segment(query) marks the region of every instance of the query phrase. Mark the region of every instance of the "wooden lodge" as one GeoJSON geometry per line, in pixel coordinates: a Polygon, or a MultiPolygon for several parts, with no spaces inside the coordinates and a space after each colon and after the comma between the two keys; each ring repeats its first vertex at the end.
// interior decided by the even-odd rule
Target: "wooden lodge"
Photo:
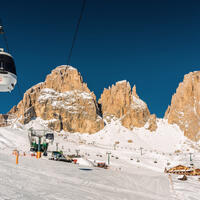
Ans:
{"type": "Polygon", "coordinates": [[[188,167],[181,165],[177,165],[179,166],[176,166],[167,170],[165,167],[165,173],[170,173],[182,175],[193,176],[200,176],[200,169],[196,169],[192,167],[188,167]]]}

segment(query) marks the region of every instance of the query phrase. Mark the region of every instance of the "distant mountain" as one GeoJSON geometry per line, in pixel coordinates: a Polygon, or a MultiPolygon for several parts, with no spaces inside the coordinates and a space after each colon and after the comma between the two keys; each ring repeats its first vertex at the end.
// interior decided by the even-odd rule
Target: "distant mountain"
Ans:
{"type": "Polygon", "coordinates": [[[165,118],[168,119],[169,124],[177,124],[187,137],[195,141],[200,139],[200,71],[195,71],[197,72],[192,72],[184,76],[184,80],[179,85],[177,89],[175,94],[172,97],[171,104],[168,108],[165,114],[165,118]]]}
{"type": "Polygon", "coordinates": [[[130,83],[126,81],[120,81],[113,85],[107,89],[104,89],[104,90],[99,101],[99,103],[101,106],[103,117],[107,122],[110,122],[112,118],[113,119],[120,119],[123,126],[127,128],[132,130],[135,127],[144,127],[147,122],[148,124],[147,128],[152,131],[155,131],[157,127],[156,122],[156,116],[154,115],[150,115],[149,109],[148,108],[145,102],[140,99],[136,92],[136,87],[135,85],[131,91],[131,88],[130,83]]]}
{"type": "Polygon", "coordinates": [[[60,66],[56,68],[47,76],[45,81],[34,86],[25,92],[23,99],[17,106],[14,106],[8,114],[15,115],[19,119],[21,123],[25,124],[38,117],[42,119],[47,121],[48,127],[56,131],[60,131],[62,130],[72,132],[78,132],[82,133],[85,132],[89,133],[93,133],[98,131],[104,127],[104,123],[101,117],[96,100],[96,96],[88,89],[87,84],[84,83],[82,77],[78,71],[74,68],[70,66],[60,66]]]}
{"type": "MultiPolygon", "coordinates": [[[[9,125],[8,121],[18,121],[25,125],[35,118],[40,118],[45,121],[49,128],[58,132],[63,130],[68,132],[93,133],[97,132],[104,128],[108,124],[114,120],[120,121],[123,126],[131,130],[135,128],[139,128],[143,127],[148,130],[152,131],[156,131],[157,127],[157,120],[155,114],[151,114],[146,103],[140,99],[136,92],[136,85],[131,89],[130,83],[126,81],[120,81],[108,88],[104,90],[98,102],[94,93],[90,91],[78,70],[70,66],[63,65],[57,67],[46,77],[45,81],[34,86],[25,92],[23,99],[18,105],[13,107],[6,115],[0,115],[0,119],[1,121],[0,126],[5,126],[9,125]]],[[[165,119],[167,119],[169,124],[177,124],[185,134],[189,138],[193,140],[200,140],[200,133],[200,72],[194,72],[185,75],[183,82],[179,84],[176,94],[173,95],[171,103],[165,114],[165,119]]]]}
{"type": "Polygon", "coordinates": [[[86,83],[84,83],[81,75],[74,67],[62,65],[56,68],[47,76],[45,81],[34,86],[25,92],[23,99],[18,105],[13,107],[7,115],[1,115],[1,120],[5,121],[9,119],[10,116],[16,116],[19,121],[23,124],[29,123],[33,119],[38,117],[47,121],[48,127],[56,131],[60,131],[62,130],[70,132],[91,133],[95,133],[102,129],[106,125],[103,123],[109,123],[111,119],[120,119],[122,124],[129,129],[133,129],[133,127],[143,127],[148,121],[149,123],[148,127],[152,132],[157,128],[155,115],[151,115],[146,104],[140,99],[136,93],[136,87],[134,86],[132,91],[129,83],[125,81],[118,82],[109,89],[104,89],[104,90],[98,105],[95,94],[89,90],[86,83]]]}

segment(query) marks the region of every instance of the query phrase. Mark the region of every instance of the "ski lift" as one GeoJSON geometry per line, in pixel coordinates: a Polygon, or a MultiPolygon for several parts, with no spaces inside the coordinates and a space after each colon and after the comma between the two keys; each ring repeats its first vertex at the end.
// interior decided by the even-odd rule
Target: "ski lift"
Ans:
{"type": "Polygon", "coordinates": [[[1,49],[0,50],[0,92],[9,92],[14,89],[15,86],[17,82],[16,70],[14,60],[12,56],[8,53],[3,51],[5,50],[1,49]]]}
{"type": "Polygon", "coordinates": [[[52,133],[47,133],[46,135],[46,139],[50,140],[54,140],[54,134],[52,133]]]}

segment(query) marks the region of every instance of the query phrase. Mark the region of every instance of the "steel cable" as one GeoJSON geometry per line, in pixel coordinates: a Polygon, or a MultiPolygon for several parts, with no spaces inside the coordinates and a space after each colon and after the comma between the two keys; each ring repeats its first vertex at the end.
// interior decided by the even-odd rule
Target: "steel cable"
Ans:
{"type": "Polygon", "coordinates": [[[73,36],[72,45],[70,49],[67,61],[67,65],[71,64],[70,63],[72,54],[76,39],[77,39],[77,36],[80,24],[84,11],[86,3],[86,0],[83,0],[80,14],[77,25],[75,31],[74,35],[73,36]]]}

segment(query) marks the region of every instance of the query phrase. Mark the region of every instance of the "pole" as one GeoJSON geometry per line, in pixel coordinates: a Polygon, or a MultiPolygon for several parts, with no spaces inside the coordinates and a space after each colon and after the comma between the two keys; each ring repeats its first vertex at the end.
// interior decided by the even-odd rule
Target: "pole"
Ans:
{"type": "Polygon", "coordinates": [[[41,158],[41,137],[38,137],[38,145],[37,158],[41,158]]]}
{"type": "Polygon", "coordinates": [[[190,162],[192,162],[192,153],[188,153],[190,154],[190,162]]]}
{"type": "Polygon", "coordinates": [[[108,165],[110,165],[110,158],[111,152],[107,152],[106,154],[108,155],[108,165]]]}
{"type": "Polygon", "coordinates": [[[79,152],[81,151],[77,149],[76,151],[77,155],[78,158],[79,156],[79,152]]]}
{"type": "Polygon", "coordinates": [[[58,151],[58,144],[60,143],[56,143],[56,151],[58,151]]]}
{"type": "Polygon", "coordinates": [[[142,149],[144,148],[140,147],[141,153],[141,157],[142,155],[142,149]]]}
{"type": "Polygon", "coordinates": [[[16,163],[18,166],[19,156],[19,152],[17,150],[16,155],[16,163]]]}

